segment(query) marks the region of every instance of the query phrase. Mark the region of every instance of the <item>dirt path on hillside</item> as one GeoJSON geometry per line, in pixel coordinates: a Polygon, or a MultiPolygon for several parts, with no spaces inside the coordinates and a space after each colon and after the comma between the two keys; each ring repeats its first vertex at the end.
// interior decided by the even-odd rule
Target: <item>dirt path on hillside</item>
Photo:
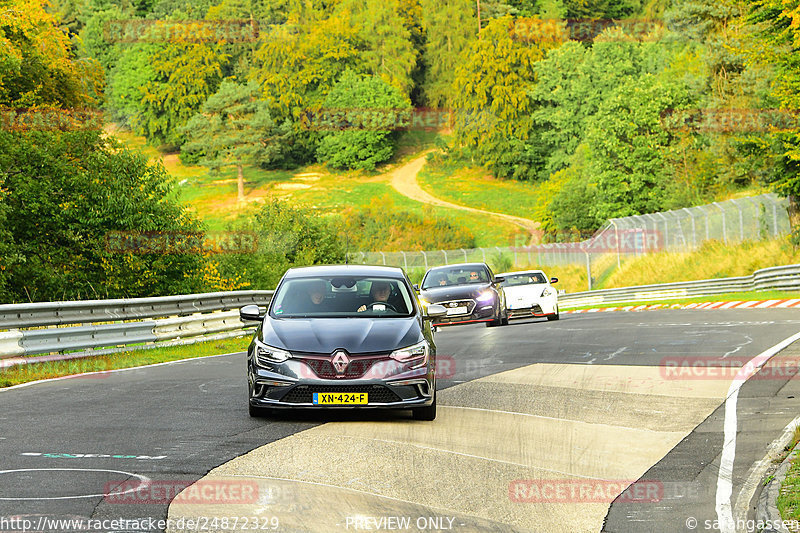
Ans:
{"type": "Polygon", "coordinates": [[[421,156],[394,170],[390,175],[391,185],[401,194],[414,200],[434,206],[458,209],[501,219],[523,228],[530,233],[538,232],[539,223],[525,218],[459,205],[438,198],[430,194],[421,188],[416,178],[419,172],[425,164],[427,155],[432,151],[426,151],[421,156]]]}

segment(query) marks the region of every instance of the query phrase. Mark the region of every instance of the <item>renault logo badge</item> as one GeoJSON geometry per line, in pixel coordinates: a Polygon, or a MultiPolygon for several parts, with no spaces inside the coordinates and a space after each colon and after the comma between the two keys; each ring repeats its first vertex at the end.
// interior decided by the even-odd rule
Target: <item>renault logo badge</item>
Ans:
{"type": "Polygon", "coordinates": [[[346,353],[342,351],[335,352],[332,362],[334,368],[339,375],[343,374],[349,364],[350,360],[346,353]]]}

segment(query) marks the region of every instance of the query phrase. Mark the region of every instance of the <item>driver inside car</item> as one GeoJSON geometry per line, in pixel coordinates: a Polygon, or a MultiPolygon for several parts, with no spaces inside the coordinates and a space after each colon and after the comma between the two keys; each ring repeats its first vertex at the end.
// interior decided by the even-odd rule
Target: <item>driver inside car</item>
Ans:
{"type": "MultiPolygon", "coordinates": [[[[371,286],[370,291],[370,295],[372,299],[372,303],[387,303],[391,294],[391,286],[389,282],[383,281],[374,281],[371,286]]],[[[357,310],[357,312],[363,312],[368,309],[368,305],[361,305],[357,310]]]]}

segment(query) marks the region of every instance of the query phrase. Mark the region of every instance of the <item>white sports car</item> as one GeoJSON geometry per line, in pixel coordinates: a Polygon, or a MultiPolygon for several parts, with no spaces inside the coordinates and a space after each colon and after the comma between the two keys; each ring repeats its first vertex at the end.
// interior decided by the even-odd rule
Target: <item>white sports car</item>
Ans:
{"type": "Polygon", "coordinates": [[[506,279],[502,283],[506,296],[506,301],[509,318],[545,317],[549,320],[559,320],[559,314],[557,290],[551,286],[558,281],[557,277],[549,280],[542,270],[528,270],[524,271],[502,273],[497,276],[506,279]]]}

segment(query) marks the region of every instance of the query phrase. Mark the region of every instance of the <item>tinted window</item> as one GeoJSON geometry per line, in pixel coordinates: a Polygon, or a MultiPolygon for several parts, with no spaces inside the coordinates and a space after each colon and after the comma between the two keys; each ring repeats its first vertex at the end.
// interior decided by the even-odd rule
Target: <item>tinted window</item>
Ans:
{"type": "Polygon", "coordinates": [[[506,275],[503,286],[511,286],[531,284],[536,284],[547,283],[546,277],[541,273],[532,273],[528,274],[524,274],[506,275]]]}
{"type": "Polygon", "coordinates": [[[286,318],[383,317],[410,316],[414,311],[410,294],[406,285],[402,280],[376,277],[342,276],[338,277],[314,277],[285,280],[276,291],[269,315],[275,318],[286,318]]]}
{"type": "Polygon", "coordinates": [[[474,267],[456,267],[436,269],[428,273],[428,274],[423,282],[422,289],[427,289],[446,286],[469,284],[484,284],[490,281],[489,274],[487,270],[479,265],[474,267]]]}

